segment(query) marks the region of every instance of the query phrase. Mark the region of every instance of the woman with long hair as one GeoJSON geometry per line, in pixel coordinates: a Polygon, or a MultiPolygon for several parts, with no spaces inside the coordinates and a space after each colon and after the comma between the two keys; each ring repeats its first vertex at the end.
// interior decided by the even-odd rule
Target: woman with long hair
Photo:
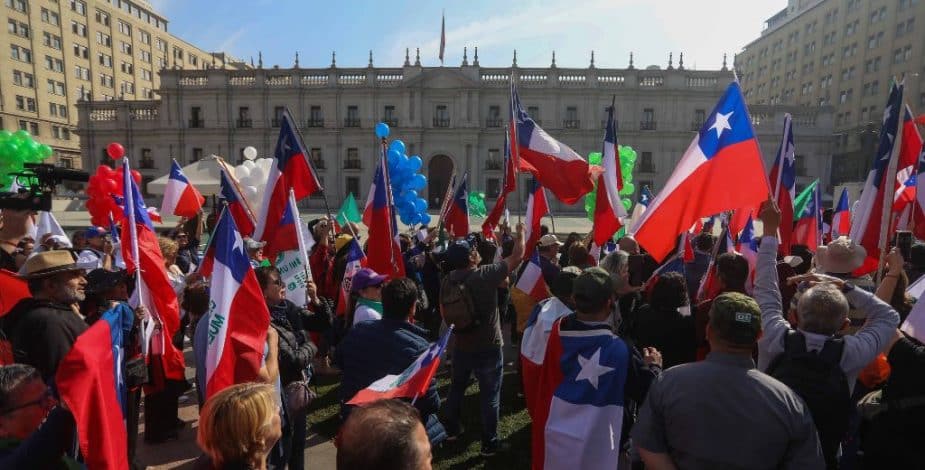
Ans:
{"type": "Polygon", "coordinates": [[[197,441],[200,447],[210,460],[208,468],[215,470],[224,469],[246,469],[263,470],[267,468],[267,456],[282,434],[280,411],[277,394],[271,384],[245,383],[231,386],[221,391],[209,399],[202,410],[200,418],[197,441]]]}

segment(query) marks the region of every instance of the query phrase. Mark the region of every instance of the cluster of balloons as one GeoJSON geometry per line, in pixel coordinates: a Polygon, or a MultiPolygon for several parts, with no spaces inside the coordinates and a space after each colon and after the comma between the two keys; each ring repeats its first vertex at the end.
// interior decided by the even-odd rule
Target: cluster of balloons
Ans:
{"type": "MultiPolygon", "coordinates": [[[[633,183],[633,172],[637,158],[637,154],[635,150],[628,146],[619,145],[619,161],[623,183],[623,188],[619,193],[620,196],[632,196],[635,192],[635,186],[633,183]]],[[[597,186],[597,181],[595,181],[595,188],[585,196],[585,209],[589,220],[594,220],[594,212],[596,204],[597,186]]],[[[599,152],[593,152],[588,155],[588,162],[592,165],[600,165],[602,162],[602,154],[599,152]]],[[[621,201],[627,211],[631,211],[633,203],[629,197],[621,197],[621,201]]]]}
{"type": "MultiPolygon", "coordinates": [[[[88,181],[86,192],[88,196],[86,207],[91,216],[91,223],[96,226],[108,226],[110,214],[116,221],[122,217],[122,210],[116,202],[114,196],[123,197],[123,168],[118,164],[116,169],[106,165],[100,165],[88,181]]],[[[112,143],[107,146],[107,154],[117,163],[124,155],[124,149],[119,143],[112,143]]],[[[131,170],[131,175],[136,184],[141,184],[141,174],[135,170],[131,170]]]]}
{"type": "MultiPolygon", "coordinates": [[[[396,139],[390,143],[387,155],[387,162],[394,203],[400,219],[405,225],[430,224],[431,216],[427,213],[428,205],[426,199],[419,197],[419,193],[427,184],[427,178],[419,172],[423,164],[421,157],[416,155],[409,157],[405,152],[405,144],[400,140],[396,139]]],[[[376,135],[381,139],[387,138],[390,129],[384,122],[376,125],[376,135]]]]}
{"type": "Polygon", "coordinates": [[[470,191],[468,195],[468,208],[470,216],[485,217],[487,213],[485,202],[485,192],[470,191]]]}
{"type": "Polygon", "coordinates": [[[234,168],[234,175],[238,180],[244,195],[253,210],[257,210],[261,206],[263,195],[258,189],[266,186],[270,168],[274,159],[266,158],[256,159],[257,155],[257,151],[252,145],[244,148],[245,161],[234,168]]]}
{"type": "Polygon", "coordinates": [[[38,163],[52,155],[52,150],[50,146],[40,143],[33,139],[29,132],[22,130],[11,132],[7,130],[0,130],[0,188],[9,188],[14,180],[13,174],[22,172],[26,163],[38,163]]]}

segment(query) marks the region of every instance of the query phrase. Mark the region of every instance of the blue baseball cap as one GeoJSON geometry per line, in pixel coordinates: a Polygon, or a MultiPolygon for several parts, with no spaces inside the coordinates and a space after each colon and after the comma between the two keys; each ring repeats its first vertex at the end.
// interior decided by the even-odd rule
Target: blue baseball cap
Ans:
{"type": "Polygon", "coordinates": [[[469,264],[469,257],[472,249],[470,244],[464,240],[458,240],[450,244],[444,254],[444,259],[452,269],[459,269],[467,267],[469,264]]]}

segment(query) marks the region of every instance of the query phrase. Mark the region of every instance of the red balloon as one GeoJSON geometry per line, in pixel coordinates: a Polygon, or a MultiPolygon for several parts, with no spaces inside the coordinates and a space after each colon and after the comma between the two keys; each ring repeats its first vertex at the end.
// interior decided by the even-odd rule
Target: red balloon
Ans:
{"type": "Polygon", "coordinates": [[[142,181],[142,178],[141,173],[135,170],[131,170],[131,174],[136,184],[140,185],[142,181]]]}
{"type": "Polygon", "coordinates": [[[111,178],[115,175],[115,171],[107,165],[100,165],[97,169],[96,174],[101,176],[105,178],[111,178]]]}
{"type": "Polygon", "coordinates": [[[103,180],[101,187],[102,188],[104,192],[114,193],[119,185],[112,179],[106,179],[108,180],[103,180]]]}
{"type": "Polygon", "coordinates": [[[112,142],[107,147],[107,153],[113,160],[117,160],[123,157],[125,153],[124,147],[120,143],[112,142]]]}

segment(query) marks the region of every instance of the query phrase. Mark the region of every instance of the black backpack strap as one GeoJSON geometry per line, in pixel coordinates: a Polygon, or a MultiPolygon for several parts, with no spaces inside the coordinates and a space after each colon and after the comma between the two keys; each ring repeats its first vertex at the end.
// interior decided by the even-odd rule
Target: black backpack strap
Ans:
{"type": "Polygon", "coordinates": [[[840,367],[840,364],[844,347],[844,339],[840,337],[834,337],[826,340],[822,348],[819,353],[819,357],[828,364],[835,366],[840,367]]]}
{"type": "Polygon", "coordinates": [[[788,330],[783,339],[784,352],[788,354],[802,354],[807,352],[805,337],[799,330],[788,329],[788,330]]]}

